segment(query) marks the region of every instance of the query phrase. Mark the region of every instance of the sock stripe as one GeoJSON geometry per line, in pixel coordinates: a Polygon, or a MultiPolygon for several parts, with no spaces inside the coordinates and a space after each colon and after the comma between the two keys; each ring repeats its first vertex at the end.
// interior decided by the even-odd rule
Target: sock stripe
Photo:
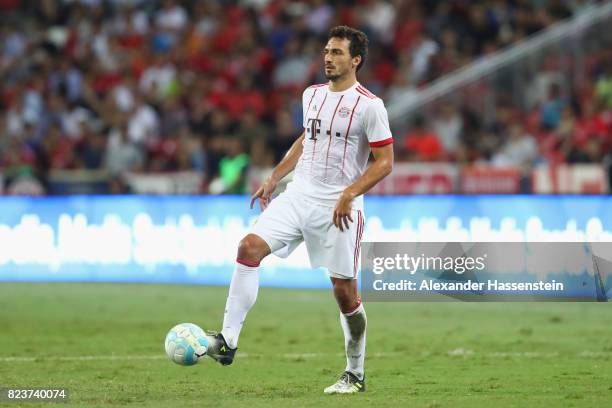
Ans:
{"type": "Polygon", "coordinates": [[[361,297],[358,296],[357,300],[358,302],[357,306],[352,310],[346,313],[343,314],[346,316],[350,316],[357,312],[359,308],[360,308],[362,304],[362,300],[361,297]]]}
{"type": "Polygon", "coordinates": [[[245,266],[250,267],[258,267],[260,266],[260,262],[250,261],[245,259],[237,258],[236,261],[238,263],[245,266]]]}

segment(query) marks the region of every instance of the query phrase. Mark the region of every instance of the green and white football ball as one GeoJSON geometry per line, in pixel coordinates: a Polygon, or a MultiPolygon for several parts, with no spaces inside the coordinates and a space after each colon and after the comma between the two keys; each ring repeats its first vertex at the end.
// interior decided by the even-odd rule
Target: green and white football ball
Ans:
{"type": "Polygon", "coordinates": [[[200,358],[204,357],[207,351],[209,343],[204,331],[197,325],[190,323],[182,323],[173,327],[168,333],[165,339],[165,350],[169,359],[178,364],[188,366],[196,364],[200,358]]]}

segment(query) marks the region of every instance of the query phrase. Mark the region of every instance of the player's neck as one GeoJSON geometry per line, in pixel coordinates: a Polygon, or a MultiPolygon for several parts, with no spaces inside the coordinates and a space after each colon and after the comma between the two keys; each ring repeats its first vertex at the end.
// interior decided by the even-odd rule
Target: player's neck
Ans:
{"type": "Polygon", "coordinates": [[[348,75],[343,78],[339,78],[335,81],[329,81],[329,90],[333,92],[341,92],[346,90],[352,87],[357,81],[356,76],[354,75],[348,75]]]}

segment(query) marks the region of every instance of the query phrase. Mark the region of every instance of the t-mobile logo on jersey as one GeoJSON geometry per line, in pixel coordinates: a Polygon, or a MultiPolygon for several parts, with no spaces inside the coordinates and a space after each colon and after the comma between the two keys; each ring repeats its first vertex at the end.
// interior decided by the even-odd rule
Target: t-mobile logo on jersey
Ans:
{"type": "MultiPolygon", "coordinates": [[[[307,126],[307,131],[310,135],[309,140],[314,140],[314,141],[318,140],[316,136],[320,134],[321,119],[308,119],[307,126]]],[[[331,129],[329,129],[324,133],[328,136],[332,135],[331,134],[331,129]]],[[[339,132],[335,132],[335,136],[337,137],[341,137],[341,133],[339,132]]]]}
{"type": "Polygon", "coordinates": [[[316,136],[321,133],[320,132],[321,120],[319,119],[308,119],[307,125],[308,127],[307,129],[310,134],[309,140],[317,140],[316,136]]]}

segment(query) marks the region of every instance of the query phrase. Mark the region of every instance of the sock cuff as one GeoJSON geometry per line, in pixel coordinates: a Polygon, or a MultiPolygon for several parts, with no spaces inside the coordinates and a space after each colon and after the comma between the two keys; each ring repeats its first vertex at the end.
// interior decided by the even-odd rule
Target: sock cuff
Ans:
{"type": "Polygon", "coordinates": [[[352,310],[346,313],[343,313],[344,316],[352,316],[356,314],[360,313],[364,311],[364,309],[362,301],[360,297],[358,297],[358,305],[352,310]]]}
{"type": "Polygon", "coordinates": [[[255,268],[260,266],[260,262],[257,262],[239,258],[237,258],[236,261],[240,265],[252,268],[255,268]]]}

